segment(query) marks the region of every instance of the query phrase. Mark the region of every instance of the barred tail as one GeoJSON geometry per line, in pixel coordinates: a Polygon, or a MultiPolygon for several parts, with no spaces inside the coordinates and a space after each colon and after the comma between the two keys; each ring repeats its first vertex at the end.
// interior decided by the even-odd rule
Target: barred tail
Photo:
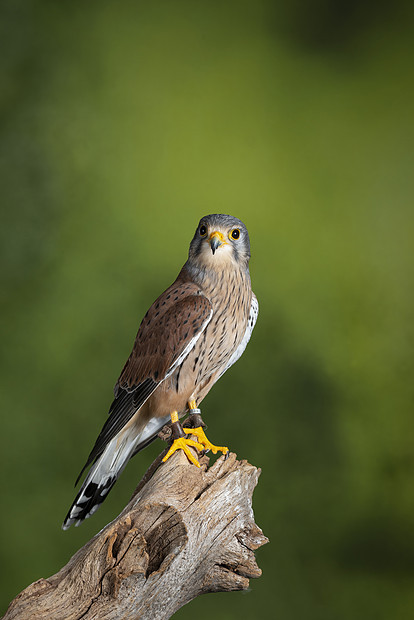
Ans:
{"type": "Polygon", "coordinates": [[[152,419],[139,434],[134,436],[130,429],[121,432],[109,442],[101,456],[97,458],[88,473],[62,525],[62,529],[66,530],[74,523],[76,527],[85,519],[94,514],[106,497],[131,457],[151,442],[165,423],[169,421],[169,416],[165,418],[152,419]]]}

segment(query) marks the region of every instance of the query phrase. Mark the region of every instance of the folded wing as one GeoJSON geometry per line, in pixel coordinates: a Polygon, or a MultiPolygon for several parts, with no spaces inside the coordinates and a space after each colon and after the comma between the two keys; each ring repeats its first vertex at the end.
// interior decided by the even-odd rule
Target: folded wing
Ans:
{"type": "Polygon", "coordinates": [[[173,373],[193,348],[212,316],[212,307],[210,302],[192,283],[171,286],[151,307],[141,324],[131,353],[115,386],[115,396],[109,411],[109,416],[100,433],[83,469],[78,477],[77,482],[84,470],[101,455],[108,444],[130,420],[156,389],[160,383],[173,373]]]}

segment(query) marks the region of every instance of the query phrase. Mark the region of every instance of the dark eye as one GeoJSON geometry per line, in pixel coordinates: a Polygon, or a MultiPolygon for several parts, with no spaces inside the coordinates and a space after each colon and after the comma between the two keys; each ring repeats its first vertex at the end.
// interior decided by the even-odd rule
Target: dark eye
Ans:
{"type": "Polygon", "coordinates": [[[231,232],[231,238],[235,240],[239,239],[240,235],[240,230],[238,229],[233,229],[231,232]]]}
{"type": "Polygon", "coordinates": [[[207,227],[204,225],[202,225],[199,230],[199,232],[201,236],[205,236],[207,233],[207,227]]]}

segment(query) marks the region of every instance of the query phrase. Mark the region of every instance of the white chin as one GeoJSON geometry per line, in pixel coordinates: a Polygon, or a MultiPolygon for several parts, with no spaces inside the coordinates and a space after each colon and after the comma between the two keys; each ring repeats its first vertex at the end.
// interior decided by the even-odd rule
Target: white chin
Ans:
{"type": "Polygon", "coordinates": [[[233,255],[231,247],[229,244],[223,244],[218,246],[214,254],[213,253],[210,244],[204,243],[202,249],[200,257],[203,263],[213,267],[217,267],[221,265],[228,264],[232,259],[233,255]]]}

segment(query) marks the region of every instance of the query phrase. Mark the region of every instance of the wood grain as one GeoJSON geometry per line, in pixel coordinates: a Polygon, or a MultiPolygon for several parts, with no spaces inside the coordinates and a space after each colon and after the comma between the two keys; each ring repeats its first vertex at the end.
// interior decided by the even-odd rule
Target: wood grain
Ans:
{"type": "Polygon", "coordinates": [[[166,620],[182,606],[202,593],[248,589],[250,578],[260,577],[261,571],[256,564],[254,550],[269,541],[255,523],[251,499],[261,471],[245,461],[238,461],[233,453],[226,459],[222,456],[209,469],[207,457],[201,457],[201,470],[190,464],[182,451],[178,451],[162,466],[157,467],[162,454],[145,475],[127,506],[117,518],[80,549],[59,572],[47,579],[40,579],[29,586],[12,601],[3,620],[126,619],[166,620]]]}

